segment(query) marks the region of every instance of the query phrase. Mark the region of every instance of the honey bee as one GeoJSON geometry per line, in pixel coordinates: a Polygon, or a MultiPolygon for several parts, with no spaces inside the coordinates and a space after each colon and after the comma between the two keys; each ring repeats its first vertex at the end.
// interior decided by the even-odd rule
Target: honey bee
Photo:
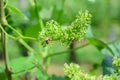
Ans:
{"type": "Polygon", "coordinates": [[[45,41],[47,45],[48,43],[49,45],[49,43],[52,39],[52,37],[46,37],[45,41]]]}

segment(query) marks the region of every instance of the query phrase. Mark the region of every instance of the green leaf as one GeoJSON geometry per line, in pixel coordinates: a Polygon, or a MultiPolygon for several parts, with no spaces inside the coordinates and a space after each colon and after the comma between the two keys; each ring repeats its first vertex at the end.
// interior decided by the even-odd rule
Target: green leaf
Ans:
{"type": "Polygon", "coordinates": [[[34,38],[38,38],[38,37],[40,30],[40,26],[39,28],[38,24],[33,25],[31,24],[30,26],[26,28],[25,32],[25,36],[34,37],[34,38]]]}
{"type": "Polygon", "coordinates": [[[86,37],[90,43],[91,44],[94,46],[100,51],[104,48],[107,48],[105,49],[109,50],[110,54],[109,52],[110,55],[114,55],[113,51],[111,49],[107,44],[100,40],[94,37],[92,31],[91,27],[89,25],[86,35],[86,37]]]}
{"type": "Polygon", "coordinates": [[[48,80],[49,77],[45,74],[39,69],[38,69],[36,73],[37,79],[40,80],[48,80]]]}
{"type": "MultiPolygon", "coordinates": [[[[113,57],[109,55],[106,55],[102,63],[103,70],[103,74],[110,74],[108,75],[113,74],[114,74],[114,71],[118,68],[112,65],[112,63],[113,57]]],[[[118,41],[114,41],[108,44],[108,45],[111,49],[113,51],[114,55],[120,57],[120,40],[116,40],[118,41]]],[[[100,51],[104,54],[110,54],[110,51],[107,49],[105,48],[100,51]]]]}
{"type": "MultiPolygon", "coordinates": [[[[114,55],[120,57],[120,40],[116,40],[118,41],[114,41],[108,44],[108,45],[111,49],[113,51],[114,55]]],[[[106,53],[109,54],[110,54],[110,51],[108,49],[104,48],[104,50],[103,48],[101,52],[104,54],[106,53]]]]}
{"type": "MultiPolygon", "coordinates": [[[[88,30],[86,34],[86,37],[90,43],[91,44],[94,46],[102,53],[105,55],[105,57],[102,63],[102,67],[103,67],[103,74],[108,74],[109,75],[114,73],[114,66],[112,65],[112,56],[114,56],[115,55],[115,51],[113,51],[113,49],[107,43],[105,43],[104,42],[94,37],[92,32],[92,30],[90,26],[88,27],[88,30]]],[[[115,49],[114,50],[115,50],[115,49]]]]}
{"type": "Polygon", "coordinates": [[[105,55],[105,57],[102,62],[103,75],[104,75],[108,74],[106,75],[114,74],[115,70],[115,68],[112,64],[112,61],[113,57],[109,55],[105,55]]]}
{"type": "MultiPolygon", "coordinates": [[[[107,44],[100,40],[93,37],[92,38],[88,38],[89,42],[99,50],[101,51],[103,48],[107,48],[105,49],[109,50],[110,54],[109,52],[110,55],[114,55],[113,51],[112,50],[107,44]]],[[[106,54],[105,52],[104,56],[106,54]]]]}
{"type": "Polygon", "coordinates": [[[29,19],[20,11],[20,10],[13,6],[8,4],[7,7],[9,9],[13,12],[27,20],[29,19]]]}
{"type": "Polygon", "coordinates": [[[33,69],[33,68],[35,68],[35,63],[37,63],[38,64],[38,61],[39,61],[39,63],[41,63],[41,61],[40,58],[38,59],[38,57],[37,56],[30,56],[30,57],[20,57],[21,58],[15,59],[10,62],[10,65],[13,72],[13,73],[17,73],[15,75],[20,75],[23,74],[24,72],[27,72],[33,69]],[[17,74],[18,73],[18,74],[17,74]]]}
{"type": "Polygon", "coordinates": [[[30,69],[34,68],[34,63],[33,65],[32,58],[30,57],[23,57],[16,59],[12,60],[10,64],[13,72],[15,73],[23,71],[21,72],[25,72],[30,69]]]}
{"type": "MultiPolygon", "coordinates": [[[[103,70],[103,74],[110,74],[108,75],[113,74],[114,74],[114,73],[117,68],[118,67],[113,66],[112,63],[113,57],[112,57],[108,55],[106,55],[102,63],[103,70]]],[[[111,43],[107,45],[111,48],[115,55],[116,56],[120,57],[120,46],[119,48],[120,44],[120,40],[112,42],[111,43]]],[[[109,54],[111,52],[105,48],[101,51],[104,55],[105,53],[109,54]]]]}

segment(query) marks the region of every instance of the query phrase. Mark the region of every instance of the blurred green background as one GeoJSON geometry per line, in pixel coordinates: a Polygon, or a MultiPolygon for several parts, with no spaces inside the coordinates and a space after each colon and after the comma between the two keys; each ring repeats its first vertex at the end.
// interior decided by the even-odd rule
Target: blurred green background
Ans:
{"type": "MultiPolygon", "coordinates": [[[[38,15],[40,15],[42,20],[44,24],[48,21],[52,19],[61,24],[59,25],[65,26],[69,25],[74,20],[77,13],[82,10],[89,10],[92,15],[92,22],[91,27],[92,25],[93,34],[99,39],[105,42],[108,42],[113,41],[117,39],[119,39],[120,35],[120,31],[119,33],[120,27],[120,0],[37,0],[38,7],[39,13],[38,15]]],[[[38,22],[38,17],[36,13],[35,13],[33,0],[9,0],[8,3],[19,9],[23,12],[23,14],[27,16],[28,19],[22,17],[15,13],[11,11],[8,11],[10,14],[8,18],[9,24],[10,24],[25,36],[33,37],[37,38],[39,34],[40,28],[38,22]]],[[[77,63],[79,63],[84,68],[88,70],[92,70],[91,66],[92,67],[94,67],[94,65],[98,65],[99,71],[101,71],[97,73],[102,73],[100,65],[104,57],[105,56],[94,47],[95,46],[89,45],[88,46],[81,48],[75,51],[77,63]]],[[[71,62],[69,61],[70,55],[66,53],[65,54],[59,55],[52,57],[52,63],[50,66],[49,70],[48,70],[50,74],[54,74],[63,75],[63,74],[59,68],[61,68],[65,62],[71,62]],[[50,70],[54,68],[56,70],[54,71],[50,70]]],[[[27,56],[29,52],[27,52],[26,48],[16,41],[12,40],[13,39],[8,39],[8,50],[10,58],[11,59],[13,59],[22,56],[27,56]]],[[[52,45],[51,43],[48,49],[48,54],[50,54],[66,50],[70,49],[66,46],[63,46],[58,43],[53,43],[52,45]]],[[[40,44],[26,40],[28,44],[29,44],[35,49],[40,52],[44,51],[40,44]]],[[[75,47],[83,45],[87,43],[86,39],[82,41],[78,42],[76,42],[75,47]]],[[[16,35],[13,31],[9,30],[8,31],[9,33],[13,35],[16,35]]],[[[1,51],[1,46],[0,49],[1,51]]]]}

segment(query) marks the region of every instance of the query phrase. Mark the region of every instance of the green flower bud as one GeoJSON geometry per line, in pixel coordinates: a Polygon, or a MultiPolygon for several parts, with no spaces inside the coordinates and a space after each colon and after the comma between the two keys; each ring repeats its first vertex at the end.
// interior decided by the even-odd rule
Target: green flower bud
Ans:
{"type": "Polygon", "coordinates": [[[118,80],[116,75],[115,75],[107,76],[109,75],[101,76],[92,76],[88,74],[85,74],[80,68],[77,64],[75,64],[71,63],[70,65],[66,64],[64,66],[64,73],[68,78],[69,76],[70,80],[118,80]]]}
{"type": "Polygon", "coordinates": [[[76,18],[72,23],[71,25],[65,28],[65,29],[60,26],[56,21],[52,20],[47,22],[46,25],[40,33],[39,37],[42,42],[43,43],[44,43],[48,44],[48,40],[53,41],[59,41],[64,44],[68,45],[72,42],[71,41],[75,40],[79,40],[83,38],[84,37],[87,30],[87,26],[90,24],[91,20],[91,13],[90,15],[88,11],[81,11],[83,12],[79,12],[76,18]],[[46,40],[47,37],[47,42],[46,40]],[[48,39],[49,38],[51,39],[48,39]]]}
{"type": "Polygon", "coordinates": [[[113,65],[118,66],[120,66],[120,58],[116,57],[114,57],[113,60],[113,65]]]}

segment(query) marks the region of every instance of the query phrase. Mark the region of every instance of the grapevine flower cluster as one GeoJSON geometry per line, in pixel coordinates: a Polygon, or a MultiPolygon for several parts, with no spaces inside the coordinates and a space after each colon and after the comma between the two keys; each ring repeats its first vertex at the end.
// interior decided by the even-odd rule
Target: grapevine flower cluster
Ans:
{"type": "Polygon", "coordinates": [[[108,75],[102,76],[103,75],[99,76],[92,76],[88,74],[86,74],[80,69],[79,65],[71,63],[70,65],[66,64],[65,65],[64,70],[64,74],[69,78],[71,79],[69,80],[118,80],[116,75],[106,76],[108,75]]]}
{"type": "Polygon", "coordinates": [[[120,66],[120,58],[118,57],[114,57],[113,60],[113,65],[118,66],[120,66]]]}
{"type": "Polygon", "coordinates": [[[43,44],[47,44],[51,41],[59,41],[64,44],[64,43],[67,44],[71,44],[69,43],[73,40],[79,40],[83,38],[87,30],[87,26],[91,23],[91,14],[86,10],[87,11],[82,11],[77,14],[79,15],[77,15],[75,20],[72,22],[70,26],[66,27],[65,28],[61,27],[61,25],[56,22],[57,21],[51,20],[46,23],[46,25],[42,30],[39,35],[39,39],[41,40],[43,44]]]}
{"type": "Polygon", "coordinates": [[[112,64],[117,67],[118,67],[116,71],[116,72],[119,76],[120,72],[120,58],[118,57],[114,57],[113,59],[113,63],[112,64]]]}

